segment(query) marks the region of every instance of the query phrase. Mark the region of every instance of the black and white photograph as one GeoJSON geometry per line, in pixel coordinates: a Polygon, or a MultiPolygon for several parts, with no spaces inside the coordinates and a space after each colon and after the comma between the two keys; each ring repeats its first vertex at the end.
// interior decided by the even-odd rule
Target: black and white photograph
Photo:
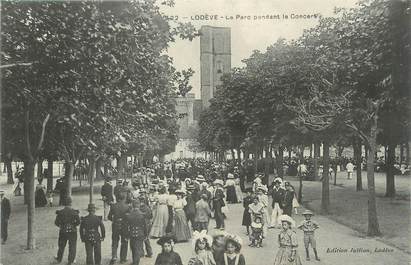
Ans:
{"type": "Polygon", "coordinates": [[[0,265],[320,265],[411,265],[410,229],[411,205],[411,0],[78,0],[0,0],[0,174],[1,228],[0,265]]]}

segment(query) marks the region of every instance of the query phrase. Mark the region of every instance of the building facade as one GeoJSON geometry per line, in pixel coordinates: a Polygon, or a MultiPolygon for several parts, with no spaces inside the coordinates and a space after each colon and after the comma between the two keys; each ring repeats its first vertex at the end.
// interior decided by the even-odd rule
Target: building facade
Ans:
{"type": "Polygon", "coordinates": [[[201,26],[200,47],[200,56],[201,88],[201,97],[203,108],[206,108],[210,105],[209,100],[214,97],[217,86],[221,85],[221,76],[226,73],[229,73],[231,69],[231,29],[229,28],[221,27],[201,26]]]}

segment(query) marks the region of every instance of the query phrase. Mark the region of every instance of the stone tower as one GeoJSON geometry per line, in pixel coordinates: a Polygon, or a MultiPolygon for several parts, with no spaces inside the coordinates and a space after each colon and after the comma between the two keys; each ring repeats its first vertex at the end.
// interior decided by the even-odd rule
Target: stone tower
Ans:
{"type": "Polygon", "coordinates": [[[201,97],[203,108],[206,108],[210,105],[209,100],[214,97],[216,87],[221,84],[221,76],[225,73],[229,73],[231,68],[231,28],[221,27],[201,26],[200,47],[200,59],[201,63],[200,67],[201,77],[201,97]]]}

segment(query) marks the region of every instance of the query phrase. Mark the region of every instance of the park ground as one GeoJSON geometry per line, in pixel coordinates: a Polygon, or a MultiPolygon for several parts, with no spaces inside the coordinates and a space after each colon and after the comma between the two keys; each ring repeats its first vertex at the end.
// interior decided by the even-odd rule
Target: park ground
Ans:
{"type": "MultiPolygon", "coordinates": [[[[366,237],[367,217],[366,182],[365,173],[363,182],[364,192],[355,192],[355,177],[351,180],[347,180],[345,175],[342,171],[337,178],[337,186],[330,185],[331,210],[329,215],[322,215],[320,211],[321,193],[321,182],[303,181],[303,205],[315,212],[314,220],[319,223],[320,228],[316,233],[318,250],[321,261],[305,261],[302,232],[297,230],[299,241],[298,252],[302,259],[303,264],[327,264],[383,265],[388,264],[401,265],[410,264],[409,228],[410,206],[410,193],[409,176],[396,176],[397,198],[384,198],[385,182],[384,174],[376,174],[377,199],[379,220],[382,233],[382,237],[372,238],[366,237]],[[348,250],[344,253],[334,253],[332,249],[348,250]],[[384,252],[375,252],[376,248],[384,252]]],[[[36,250],[25,251],[27,221],[26,212],[22,197],[13,197],[9,196],[12,202],[12,214],[9,224],[9,239],[6,244],[1,246],[1,264],[8,265],[39,265],[54,264],[53,258],[57,251],[57,242],[58,228],[54,226],[55,211],[61,207],[37,208],[35,228],[36,238],[36,250]]],[[[278,248],[277,237],[278,229],[270,229],[267,237],[263,243],[263,248],[252,248],[248,246],[248,240],[241,222],[243,210],[242,204],[229,205],[230,210],[226,222],[226,232],[240,235],[245,243],[241,252],[245,255],[247,265],[264,265],[272,264],[278,248]]],[[[85,215],[88,202],[88,194],[86,188],[75,187],[73,191],[73,206],[80,210],[80,215],[85,215]]],[[[111,254],[111,222],[106,222],[107,237],[102,246],[103,264],[108,264],[111,254]]],[[[182,257],[183,263],[187,264],[189,258],[192,254],[192,246],[190,242],[176,244],[175,249],[182,257]]],[[[76,264],[85,264],[85,254],[84,245],[78,240],[76,264]]],[[[102,214],[102,202],[99,195],[98,188],[103,183],[97,182],[95,192],[95,202],[98,208],[97,214],[102,214]]],[[[145,265],[154,264],[155,258],[143,258],[140,264],[145,265]]],[[[299,183],[294,177],[286,177],[298,191],[299,183]]],[[[159,253],[160,249],[155,240],[151,240],[155,255],[159,253]]],[[[305,209],[299,208],[299,214],[293,216],[299,224],[302,220],[301,212],[305,209]]],[[[12,186],[1,184],[0,188],[11,190],[12,186]]],[[[214,220],[210,221],[210,231],[213,232],[214,220]]],[[[131,264],[131,256],[129,252],[129,261],[126,265],[131,264]]],[[[65,259],[61,264],[66,264],[67,249],[65,259]]],[[[2,184],[6,176],[1,176],[2,184]]]]}

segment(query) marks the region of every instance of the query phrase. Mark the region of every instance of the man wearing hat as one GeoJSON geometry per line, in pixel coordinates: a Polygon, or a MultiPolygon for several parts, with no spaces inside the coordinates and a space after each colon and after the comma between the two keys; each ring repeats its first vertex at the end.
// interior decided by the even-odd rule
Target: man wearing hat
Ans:
{"type": "Polygon", "coordinates": [[[225,206],[224,197],[225,197],[223,188],[224,184],[222,180],[218,179],[214,181],[216,188],[214,192],[213,201],[213,206],[216,224],[216,228],[219,229],[224,230],[225,226],[224,221],[224,215],[222,212],[222,207],[225,206]]]}
{"type": "Polygon", "coordinates": [[[116,186],[114,188],[114,195],[117,201],[119,200],[117,198],[119,194],[123,192],[124,188],[123,190],[123,179],[117,179],[116,182],[116,186]]]}
{"type": "Polygon", "coordinates": [[[113,193],[113,188],[111,184],[111,178],[107,176],[105,179],[105,183],[103,185],[101,189],[101,194],[104,205],[104,220],[107,220],[107,217],[109,210],[110,205],[114,202],[113,193]]]}
{"type": "Polygon", "coordinates": [[[138,265],[140,261],[140,255],[144,253],[143,247],[143,243],[144,239],[148,236],[145,217],[143,213],[140,210],[140,200],[132,200],[132,208],[130,212],[126,214],[125,221],[127,228],[128,232],[126,236],[130,238],[130,246],[132,254],[133,265],[138,265]]]}
{"type": "Polygon", "coordinates": [[[5,244],[6,241],[8,236],[8,222],[11,212],[11,205],[9,199],[5,197],[5,192],[1,190],[0,192],[1,208],[1,234],[2,244],[5,244]]]}
{"type": "Polygon", "coordinates": [[[313,215],[313,213],[309,210],[305,210],[302,215],[306,218],[305,219],[298,227],[300,229],[304,232],[304,244],[306,252],[306,260],[308,261],[310,260],[309,251],[309,245],[311,244],[312,247],[315,255],[315,259],[320,262],[320,260],[317,253],[315,235],[314,237],[315,230],[319,228],[319,225],[314,221],[310,219],[313,215]]]}
{"type": "Polygon", "coordinates": [[[282,180],[282,179],[278,177],[274,179],[273,186],[274,186],[270,192],[273,200],[272,201],[272,209],[271,222],[270,227],[273,228],[281,225],[278,219],[278,217],[282,215],[283,213],[282,206],[283,208],[283,201],[285,190],[280,187],[282,180]]]}
{"type": "MultiPolygon", "coordinates": [[[[151,230],[153,215],[152,211],[149,205],[149,200],[144,190],[141,191],[139,200],[140,202],[140,210],[143,214],[145,219],[147,234],[146,232],[146,236],[144,239],[144,244],[146,249],[146,253],[147,253],[145,256],[151,258],[153,254],[149,238],[149,235],[151,230]]],[[[142,253],[141,251],[141,256],[144,256],[144,250],[142,253]]]]}
{"type": "Polygon", "coordinates": [[[120,258],[120,262],[125,262],[127,258],[128,242],[126,237],[127,235],[127,231],[125,223],[125,216],[129,211],[129,207],[125,201],[125,193],[119,193],[117,197],[117,203],[111,205],[110,211],[108,217],[109,220],[112,221],[112,255],[111,264],[114,264],[117,259],[117,250],[120,239],[121,239],[120,258]]]}
{"type": "Polygon", "coordinates": [[[76,254],[77,232],[77,227],[80,223],[79,211],[71,208],[72,201],[71,197],[66,197],[65,201],[66,205],[63,209],[56,211],[55,225],[59,227],[58,250],[57,254],[56,261],[60,263],[63,257],[65,247],[68,240],[69,247],[68,260],[68,264],[72,264],[74,262],[76,254]]]}
{"type": "Polygon", "coordinates": [[[96,216],[95,214],[96,208],[94,204],[89,204],[88,209],[89,215],[81,217],[80,230],[80,236],[81,240],[85,243],[86,257],[86,265],[101,265],[101,241],[104,241],[105,235],[105,228],[101,216],[96,216]],[[100,235],[99,228],[101,232],[100,235]]]}
{"type": "Polygon", "coordinates": [[[291,217],[292,213],[292,202],[295,196],[295,193],[292,187],[288,181],[286,181],[284,185],[285,189],[283,201],[283,208],[282,206],[283,213],[291,217]]]}

